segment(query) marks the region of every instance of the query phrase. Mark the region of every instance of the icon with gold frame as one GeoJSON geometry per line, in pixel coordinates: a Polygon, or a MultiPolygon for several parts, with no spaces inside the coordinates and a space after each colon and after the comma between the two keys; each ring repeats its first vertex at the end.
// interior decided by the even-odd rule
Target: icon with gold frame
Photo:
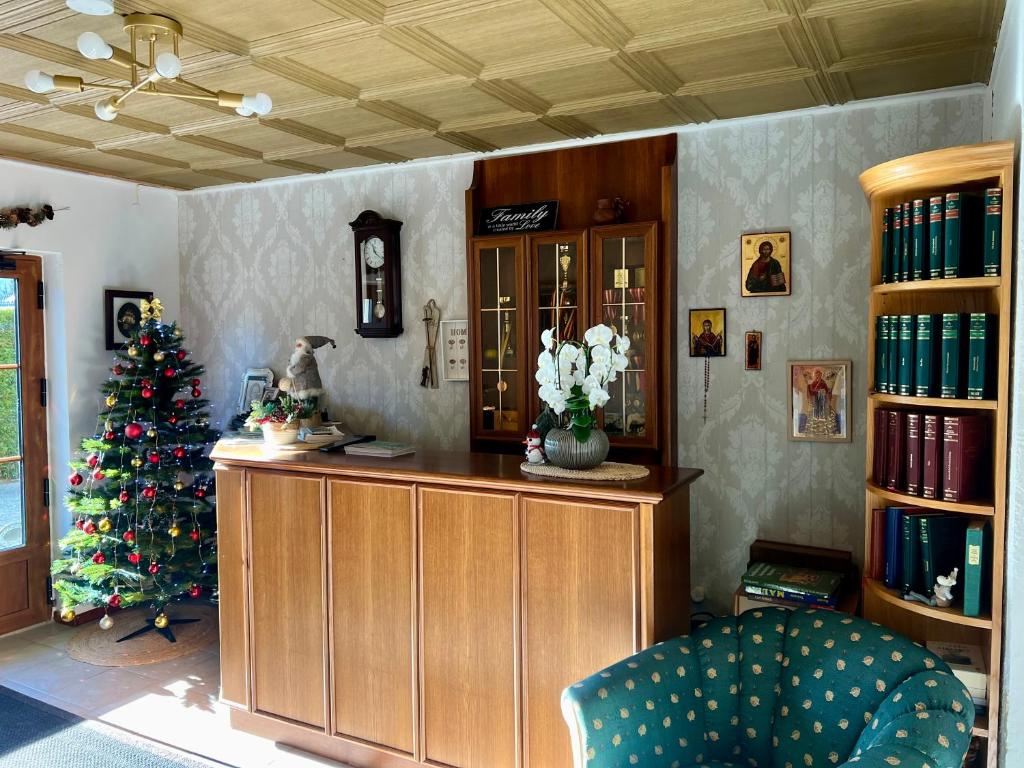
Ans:
{"type": "Polygon", "coordinates": [[[726,353],[726,310],[722,308],[709,308],[707,309],[690,309],[689,314],[689,345],[691,357],[724,357],[726,353]]]}
{"type": "Polygon", "coordinates": [[[741,272],[741,296],[746,297],[790,296],[792,290],[791,275],[791,237],[788,231],[777,232],[749,233],[742,235],[740,239],[741,272]]]}
{"type": "Polygon", "coordinates": [[[851,360],[821,360],[817,361],[790,361],[788,365],[789,377],[788,411],[790,415],[789,440],[829,442],[850,442],[852,438],[850,420],[851,360]]]}

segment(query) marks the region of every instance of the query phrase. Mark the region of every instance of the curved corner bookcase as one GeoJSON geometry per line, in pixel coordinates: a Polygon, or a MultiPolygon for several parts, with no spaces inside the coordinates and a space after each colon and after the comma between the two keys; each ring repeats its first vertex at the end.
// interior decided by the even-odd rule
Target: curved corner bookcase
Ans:
{"type": "Polygon", "coordinates": [[[927,152],[881,164],[862,173],[859,179],[870,204],[872,256],[870,271],[868,347],[867,446],[865,494],[865,574],[870,563],[872,510],[892,506],[920,507],[992,522],[991,573],[991,609],[979,616],[965,617],[959,607],[939,608],[902,600],[899,592],[872,578],[863,579],[863,610],[866,617],[896,630],[921,643],[934,640],[980,645],[988,667],[988,714],[977,718],[973,733],[987,740],[987,766],[997,768],[1002,635],[1009,398],[1009,353],[1011,337],[1011,281],[1013,260],[1014,150],[1013,142],[992,142],[927,152]],[[994,399],[977,400],[903,396],[875,392],[875,320],[877,316],[955,312],[985,312],[998,316],[997,377],[994,399]],[[916,409],[938,413],[985,413],[992,419],[993,450],[991,498],[961,503],[927,499],[883,488],[872,479],[875,411],[879,409],[916,409]],[[883,283],[882,278],[882,222],[885,209],[904,201],[959,190],[981,191],[994,186],[1003,188],[1000,276],[974,277],[883,283]]]}

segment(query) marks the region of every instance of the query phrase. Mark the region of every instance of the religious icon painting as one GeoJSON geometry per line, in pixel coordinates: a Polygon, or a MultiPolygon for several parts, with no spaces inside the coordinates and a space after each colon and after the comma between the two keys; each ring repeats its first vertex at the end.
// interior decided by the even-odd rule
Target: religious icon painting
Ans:
{"type": "Polygon", "coordinates": [[[788,366],[789,372],[789,386],[790,440],[826,442],[850,442],[852,438],[850,423],[851,360],[824,360],[820,361],[791,361],[788,366]]]}
{"type": "Polygon", "coordinates": [[[752,371],[760,371],[762,368],[762,352],[763,336],[761,331],[747,331],[744,335],[744,364],[745,370],[752,371]]]}
{"type": "Polygon", "coordinates": [[[750,233],[742,235],[740,239],[741,273],[741,297],[785,296],[791,294],[791,237],[788,231],[762,233],[750,233]]]}
{"type": "Polygon", "coordinates": [[[726,353],[726,310],[721,307],[711,309],[690,309],[689,314],[689,341],[691,357],[724,357],[726,353]]]}

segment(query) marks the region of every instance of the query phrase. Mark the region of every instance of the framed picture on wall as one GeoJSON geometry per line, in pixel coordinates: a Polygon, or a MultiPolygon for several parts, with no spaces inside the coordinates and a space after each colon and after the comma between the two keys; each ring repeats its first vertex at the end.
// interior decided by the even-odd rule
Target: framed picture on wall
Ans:
{"type": "Polygon", "coordinates": [[[444,381],[469,381],[469,320],[441,320],[440,325],[440,353],[443,357],[442,372],[444,381]]]}
{"type": "Polygon", "coordinates": [[[791,238],[789,230],[776,232],[752,233],[743,234],[740,239],[740,247],[741,297],[762,297],[790,295],[792,290],[791,279],[791,238]]]}
{"type": "Polygon", "coordinates": [[[726,353],[726,311],[723,307],[709,309],[690,309],[689,314],[689,344],[691,357],[724,357],[726,353]]]}
{"type": "Polygon", "coordinates": [[[745,333],[744,338],[745,342],[744,347],[744,369],[750,371],[760,371],[762,368],[762,358],[763,336],[761,331],[756,331],[752,330],[745,333]]]}
{"type": "Polygon", "coordinates": [[[105,289],[104,296],[105,337],[107,351],[126,348],[131,338],[132,333],[137,331],[142,322],[142,313],[140,304],[143,299],[153,300],[153,292],[122,289],[105,289]]]}
{"type": "Polygon", "coordinates": [[[850,402],[851,360],[823,360],[818,361],[790,361],[788,365],[789,375],[788,411],[790,415],[789,439],[801,441],[834,442],[852,442],[850,426],[850,402]]]}

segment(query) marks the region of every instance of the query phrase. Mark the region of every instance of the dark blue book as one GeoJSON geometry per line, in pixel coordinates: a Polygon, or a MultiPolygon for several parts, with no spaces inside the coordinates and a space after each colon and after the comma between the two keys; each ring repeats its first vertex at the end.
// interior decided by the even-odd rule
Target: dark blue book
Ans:
{"type": "Polygon", "coordinates": [[[902,520],[904,509],[897,507],[886,507],[885,565],[885,586],[894,589],[899,589],[902,585],[902,520]]]}

